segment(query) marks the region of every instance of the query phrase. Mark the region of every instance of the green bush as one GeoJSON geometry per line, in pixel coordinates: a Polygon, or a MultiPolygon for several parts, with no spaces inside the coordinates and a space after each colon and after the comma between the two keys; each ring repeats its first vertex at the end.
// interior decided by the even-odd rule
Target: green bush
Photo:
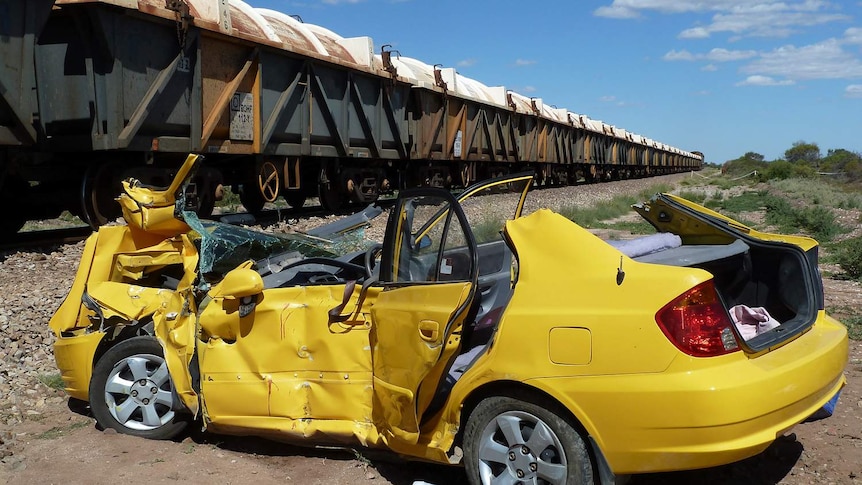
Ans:
{"type": "Polygon", "coordinates": [[[52,389],[59,390],[64,390],[65,384],[60,373],[53,373],[49,374],[40,374],[37,379],[44,385],[52,389]]]}
{"type": "Polygon", "coordinates": [[[855,237],[843,241],[837,244],[836,249],[835,260],[849,278],[856,279],[862,279],[862,237],[855,237]]]}
{"type": "Polygon", "coordinates": [[[827,208],[818,206],[801,209],[797,216],[797,223],[816,239],[823,241],[827,241],[831,240],[836,236],[845,232],[847,230],[838,223],[833,212],[827,208]]]}
{"type": "Polygon", "coordinates": [[[831,209],[819,205],[797,209],[786,199],[772,195],[765,191],[750,191],[737,196],[729,198],[723,201],[709,201],[706,206],[732,214],[737,214],[765,209],[767,223],[778,227],[780,231],[790,233],[805,232],[821,242],[829,241],[839,234],[846,232],[846,228],[840,225],[831,209]]]}
{"type": "Polygon", "coordinates": [[[748,191],[736,196],[728,198],[720,202],[718,206],[725,211],[735,213],[758,211],[766,207],[768,201],[771,196],[765,191],[748,191]]]}
{"type": "Polygon", "coordinates": [[[612,223],[597,223],[594,228],[609,229],[624,231],[627,231],[633,234],[645,235],[649,234],[653,234],[657,231],[651,224],[644,220],[634,222],[630,221],[620,221],[612,223]]]}
{"type": "Polygon", "coordinates": [[[784,180],[792,177],[794,173],[794,165],[784,160],[778,160],[768,164],[768,166],[764,172],[766,178],[771,179],[784,180]]]}
{"type": "Polygon", "coordinates": [[[683,198],[695,203],[702,204],[706,201],[707,197],[706,193],[698,191],[680,191],[677,195],[683,198]]]}
{"type": "Polygon", "coordinates": [[[630,212],[633,204],[648,200],[657,193],[670,192],[673,187],[667,184],[656,184],[640,192],[637,196],[625,195],[618,195],[608,201],[600,202],[591,207],[581,207],[570,205],[561,206],[559,212],[563,216],[586,228],[597,228],[602,227],[602,222],[614,219],[630,212]]]}
{"type": "Polygon", "coordinates": [[[785,199],[769,195],[766,200],[766,219],[768,223],[778,226],[783,232],[795,232],[804,231],[819,241],[829,241],[847,230],[837,222],[834,214],[831,209],[819,206],[796,209],[785,199]]]}
{"type": "Polygon", "coordinates": [[[848,335],[850,339],[857,340],[862,340],[862,316],[854,315],[855,316],[847,317],[841,321],[847,326],[848,330],[848,335]]]}
{"type": "Polygon", "coordinates": [[[855,209],[862,208],[862,194],[846,187],[820,178],[812,179],[790,178],[790,179],[770,181],[770,185],[783,192],[794,194],[798,199],[831,207],[846,209],[855,209]]]}
{"type": "Polygon", "coordinates": [[[661,193],[665,193],[673,191],[673,186],[665,183],[659,183],[652,185],[646,189],[642,190],[637,196],[638,202],[646,201],[656,194],[661,193]]]}

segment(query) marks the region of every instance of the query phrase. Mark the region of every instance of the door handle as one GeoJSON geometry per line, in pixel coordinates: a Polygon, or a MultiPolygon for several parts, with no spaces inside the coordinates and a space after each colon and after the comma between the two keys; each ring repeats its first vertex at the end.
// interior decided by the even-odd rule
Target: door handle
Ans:
{"type": "Polygon", "coordinates": [[[429,342],[437,342],[439,338],[439,328],[440,326],[438,322],[431,320],[423,320],[419,322],[419,335],[422,340],[429,342]]]}

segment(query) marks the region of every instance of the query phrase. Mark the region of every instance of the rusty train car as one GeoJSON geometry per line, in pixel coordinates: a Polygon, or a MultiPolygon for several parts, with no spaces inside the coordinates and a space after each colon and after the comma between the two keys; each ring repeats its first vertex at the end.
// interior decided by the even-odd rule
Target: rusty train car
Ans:
{"type": "Polygon", "coordinates": [[[0,233],[16,232],[27,219],[52,217],[68,209],[96,227],[115,216],[118,181],[131,176],[155,186],[170,180],[172,168],[189,152],[207,154],[205,169],[198,173],[191,199],[205,215],[227,185],[238,191],[246,208],[254,212],[281,195],[294,207],[311,197],[319,197],[322,205],[333,210],[348,201],[367,202],[388,191],[418,185],[461,186],[484,177],[521,169],[535,169],[538,184],[547,185],[661,174],[699,169],[704,155],[676,148],[500,87],[490,87],[445,68],[395,54],[385,46],[377,50],[369,37],[347,38],[280,12],[254,8],[239,0],[0,0],[0,177],[0,201],[17,209],[0,220],[0,233]]]}

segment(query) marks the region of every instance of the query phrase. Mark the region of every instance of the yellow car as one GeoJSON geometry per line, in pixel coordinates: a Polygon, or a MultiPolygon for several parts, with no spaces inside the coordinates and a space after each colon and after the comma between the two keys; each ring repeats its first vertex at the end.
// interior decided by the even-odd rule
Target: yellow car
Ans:
{"type": "Polygon", "coordinates": [[[634,241],[606,242],[549,209],[520,217],[532,177],[528,174],[507,176],[469,188],[459,197],[434,188],[403,190],[389,215],[384,242],[368,247],[340,229],[328,228],[313,235],[274,236],[198,219],[183,209],[183,186],[199,160],[191,155],[168,189],[156,189],[128,180],[120,200],[128,226],[104,227],[88,239],[72,291],[49,323],[56,334],[55,355],[69,396],[88,401],[100,425],[145,438],[171,438],[192,422],[218,433],[256,435],[315,444],[347,443],[389,449],[407,457],[464,466],[471,483],[584,483],[613,481],[614,475],[700,468],[729,463],[757,454],[793,426],[834,403],[843,385],[848,348],[846,328],[824,313],[823,289],[817,266],[817,244],[813,239],[761,233],[686,200],[664,193],[635,208],[660,232],[634,241]]]}

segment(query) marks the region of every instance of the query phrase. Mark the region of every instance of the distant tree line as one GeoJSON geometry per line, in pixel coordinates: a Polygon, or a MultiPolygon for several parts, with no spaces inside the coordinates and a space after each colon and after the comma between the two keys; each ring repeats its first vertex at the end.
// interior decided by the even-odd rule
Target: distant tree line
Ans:
{"type": "Polygon", "coordinates": [[[828,174],[838,180],[849,182],[857,182],[862,181],[862,154],[844,149],[829,149],[824,157],[818,144],[801,141],[796,141],[793,146],[785,151],[784,158],[770,161],[766,161],[763,155],[755,152],[748,152],[736,159],[725,162],[721,167],[723,172],[733,176],[741,176],[756,170],[760,179],[810,178],[828,174]]]}

